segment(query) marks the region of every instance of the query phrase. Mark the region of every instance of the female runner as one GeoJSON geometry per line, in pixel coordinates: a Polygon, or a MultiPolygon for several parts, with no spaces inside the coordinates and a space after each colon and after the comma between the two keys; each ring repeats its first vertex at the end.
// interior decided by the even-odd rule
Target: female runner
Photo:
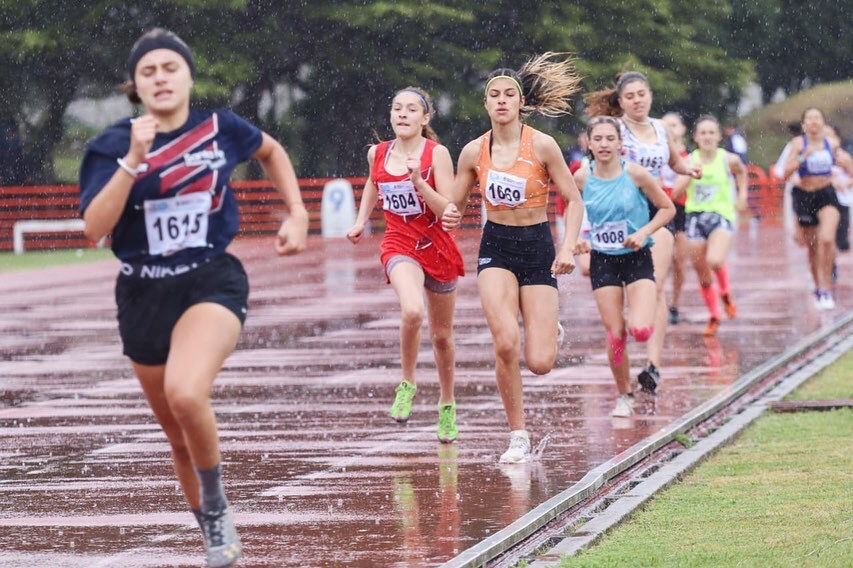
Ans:
{"type": "Polygon", "coordinates": [[[487,215],[478,256],[478,285],[481,301],[493,339],[496,359],[496,379],[511,432],[509,447],[499,459],[505,463],[527,462],[531,454],[529,434],[525,428],[522,382],[519,363],[521,335],[517,318],[520,312],[524,327],[524,354],[528,370],[540,375],[550,372],[554,365],[558,344],[558,299],[556,275],[570,273],[574,267],[573,255],[583,212],[582,202],[559,147],[553,138],[523,123],[522,119],[535,111],[553,117],[570,112],[569,99],[577,90],[579,81],[571,61],[555,53],[545,53],[530,60],[517,71],[504,68],[491,72],[484,89],[484,105],[491,121],[491,130],[465,146],[460,155],[453,200],[461,211],[475,182],[484,198],[487,215]],[[546,212],[549,189],[552,181],[566,200],[564,240],[556,254],[546,212]]]}
{"type": "Polygon", "coordinates": [[[600,116],[589,121],[588,130],[593,161],[590,168],[584,167],[575,174],[577,185],[581,189],[590,223],[590,277],[596,302],[607,333],[607,355],[619,394],[612,416],[623,417],[633,415],[634,397],[631,387],[626,345],[628,330],[636,341],[647,342],[654,332],[655,298],[654,268],[650,249],[652,242],[651,235],[675,216],[674,206],[658,183],[646,169],[634,163],[626,163],[621,156],[622,145],[620,124],[615,118],[600,116]],[[629,308],[628,326],[623,315],[626,295],[629,308]],[[649,220],[649,200],[655,207],[655,216],[649,220]]]}
{"type": "MultiPolygon", "coordinates": [[[[684,266],[688,253],[685,223],[686,219],[685,206],[686,198],[683,194],[681,197],[672,199],[676,210],[674,219],[670,224],[674,230],[674,251],[672,269],[672,294],[669,306],[669,324],[673,325],[679,323],[679,312],[678,307],[684,282],[685,274],[684,266]]],[[[686,148],[685,139],[687,128],[679,114],[675,112],[668,112],[662,116],[661,120],[664,124],[678,152],[685,159],[689,154],[686,148]]],[[[678,176],[666,163],[661,170],[661,182],[665,193],[672,198],[672,191],[678,176]]]]}
{"type": "MultiPolygon", "coordinates": [[[[620,117],[623,151],[625,158],[646,168],[656,180],[660,181],[662,166],[667,163],[678,174],[700,177],[702,171],[697,167],[691,167],[681,156],[675,144],[660,120],[649,117],[652,101],[652,93],[647,78],[641,73],[632,71],[619,74],[612,88],[586,95],[587,112],[591,117],[600,115],[620,117]]],[[[666,330],[668,315],[664,290],[673,257],[674,227],[670,224],[655,231],[652,252],[657,290],[656,309],[654,326],[655,332],[647,344],[648,366],[639,374],[638,381],[645,391],[654,392],[660,380],[659,370],[666,330]]],[[[651,204],[650,217],[654,216],[654,206],[651,204]]]]}
{"type": "Polygon", "coordinates": [[[702,177],[694,180],[683,175],[676,183],[674,197],[679,198],[686,192],[687,234],[690,256],[698,277],[702,295],[709,312],[709,320],[704,332],[705,336],[716,336],[721,318],[716,296],[719,291],[727,316],[733,320],[737,312],[730,288],[728,271],[725,261],[732,244],[737,211],[743,212],[747,210],[748,181],[746,169],[740,157],[719,147],[722,139],[720,125],[714,116],[704,115],[699,118],[694,127],[694,140],[698,147],[690,156],[691,162],[702,166],[702,177]],[[736,203],[731,190],[731,176],[735,179],[738,194],[736,203]],[[713,288],[715,274],[719,290],[713,288]]]}
{"type": "Polygon", "coordinates": [[[796,238],[807,247],[810,268],[815,285],[815,304],[818,309],[829,310],[836,306],[831,288],[832,278],[832,267],[835,259],[836,249],[835,239],[840,218],[840,208],[835,191],[832,186],[832,168],[836,164],[847,171],[848,175],[853,174],[853,163],[849,154],[835,142],[825,136],[825,116],[819,108],[809,108],[802,115],[803,136],[791,139],[790,152],[784,172],[785,180],[796,172],[801,180],[792,190],[793,207],[799,228],[796,238]]]}
{"type": "Polygon", "coordinates": [[[227,180],[236,165],[251,158],[258,159],[288,205],[291,214],[278,231],[275,247],[278,254],[293,254],[305,249],[308,221],[290,158],[279,143],[229,110],[189,110],[194,68],[191,50],[176,34],[159,28],[142,35],[131,50],[127,63],[129,99],[142,104],[143,114],[135,119],[124,119],[110,127],[89,143],[80,171],[81,207],[86,236],[94,241],[112,233],[112,249],[122,263],[115,290],[123,352],[128,356],[146,397],[171,446],[174,467],[185,496],[203,531],[209,566],[230,566],[241,554],[241,546],[223,489],[217,427],[210,397],[213,380],[235,346],[247,313],[248,280],[240,262],[225,251],[238,229],[238,206],[227,180]]]}
{"type": "Polygon", "coordinates": [[[443,229],[437,217],[460,218],[455,206],[438,192],[449,193],[453,182],[453,164],[448,150],[438,142],[429,122],[433,115],[432,100],[426,92],[416,87],[406,87],[398,92],[392,100],[390,119],[396,139],[375,144],[368,150],[369,179],[364,189],[356,222],[346,236],[355,244],[362,238],[365,224],[381,193],[386,229],[380,249],[386,276],[398,296],[401,310],[400,337],[401,364],[403,377],[397,389],[389,415],[400,423],[409,419],[416,390],[415,371],[420,341],[420,332],[425,312],[428,316],[431,338],[439,379],[440,393],[437,435],[442,442],[453,442],[458,434],[454,396],[454,376],[455,354],[453,335],[453,316],[457,278],[464,274],[462,258],[453,237],[443,229]]]}

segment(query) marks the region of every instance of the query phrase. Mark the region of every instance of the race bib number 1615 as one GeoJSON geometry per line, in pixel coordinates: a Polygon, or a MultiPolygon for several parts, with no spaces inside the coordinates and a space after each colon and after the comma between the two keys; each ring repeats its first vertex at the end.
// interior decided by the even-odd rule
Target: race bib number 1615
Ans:
{"type": "Polygon", "coordinates": [[[212,200],[209,192],[195,192],[166,199],[148,200],[144,202],[145,223],[150,255],[166,255],[188,248],[207,247],[208,214],[212,200]]]}

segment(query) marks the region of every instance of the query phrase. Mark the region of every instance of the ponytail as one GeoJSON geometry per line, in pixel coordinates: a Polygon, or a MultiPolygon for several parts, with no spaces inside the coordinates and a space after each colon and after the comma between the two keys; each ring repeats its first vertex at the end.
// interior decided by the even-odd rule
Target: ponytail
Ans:
{"type": "Polygon", "coordinates": [[[586,106],[586,111],[589,116],[605,116],[622,117],[623,111],[619,103],[619,98],[623,90],[627,85],[636,81],[641,81],[648,86],[648,81],[645,75],[639,72],[633,71],[629,71],[618,74],[615,79],[613,87],[587,94],[584,98],[586,106]]]}
{"type": "Polygon", "coordinates": [[[497,69],[489,75],[486,85],[486,90],[493,79],[504,77],[514,80],[520,88],[525,103],[519,111],[523,119],[536,112],[549,117],[557,117],[571,113],[571,97],[579,91],[581,78],[576,71],[573,58],[568,53],[547,52],[529,59],[518,71],[505,68],[497,69]]]}

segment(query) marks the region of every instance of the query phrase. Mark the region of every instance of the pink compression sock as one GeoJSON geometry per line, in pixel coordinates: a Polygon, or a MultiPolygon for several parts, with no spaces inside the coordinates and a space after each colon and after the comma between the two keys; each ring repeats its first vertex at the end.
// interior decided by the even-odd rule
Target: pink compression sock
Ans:
{"type": "Polygon", "coordinates": [[[654,330],[654,326],[649,326],[645,327],[639,327],[631,328],[630,331],[631,334],[634,339],[639,342],[645,342],[649,340],[652,335],[654,330]]]}
{"type": "Polygon", "coordinates": [[[622,363],[627,341],[627,335],[624,329],[621,337],[614,336],[609,330],[607,333],[607,339],[613,354],[613,361],[614,365],[618,366],[622,363]]]}
{"type": "Polygon", "coordinates": [[[711,316],[716,319],[721,319],[719,307],[717,300],[717,293],[716,288],[713,284],[706,287],[700,287],[701,293],[711,316]]]}
{"type": "Polygon", "coordinates": [[[726,295],[730,293],[729,279],[728,274],[727,265],[723,264],[721,267],[715,270],[715,274],[717,278],[719,284],[719,288],[720,294],[726,295]]]}

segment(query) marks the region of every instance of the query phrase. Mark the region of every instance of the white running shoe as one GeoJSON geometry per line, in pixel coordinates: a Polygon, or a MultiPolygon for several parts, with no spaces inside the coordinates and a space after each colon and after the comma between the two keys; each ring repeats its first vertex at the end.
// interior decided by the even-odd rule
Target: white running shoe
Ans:
{"type": "Polygon", "coordinates": [[[835,309],[836,305],[833,297],[831,292],[825,291],[822,295],[820,303],[820,309],[826,310],[830,310],[835,309]]]}
{"type": "Polygon", "coordinates": [[[557,342],[558,350],[564,344],[565,336],[565,332],[564,328],[559,320],[557,323],[557,342]]]}
{"type": "Polygon", "coordinates": [[[232,566],[242,555],[241,543],[234,524],[233,513],[230,506],[220,510],[201,513],[202,526],[207,553],[207,564],[209,568],[223,568],[232,566]]]}
{"type": "Polygon", "coordinates": [[[614,408],[611,413],[611,416],[616,417],[628,417],[634,415],[634,397],[627,395],[620,395],[617,400],[614,408]]]}
{"type": "Polygon", "coordinates": [[[500,463],[524,463],[530,460],[531,454],[531,446],[528,432],[525,430],[515,430],[510,433],[510,439],[509,448],[503,453],[499,459],[500,463]]]}

